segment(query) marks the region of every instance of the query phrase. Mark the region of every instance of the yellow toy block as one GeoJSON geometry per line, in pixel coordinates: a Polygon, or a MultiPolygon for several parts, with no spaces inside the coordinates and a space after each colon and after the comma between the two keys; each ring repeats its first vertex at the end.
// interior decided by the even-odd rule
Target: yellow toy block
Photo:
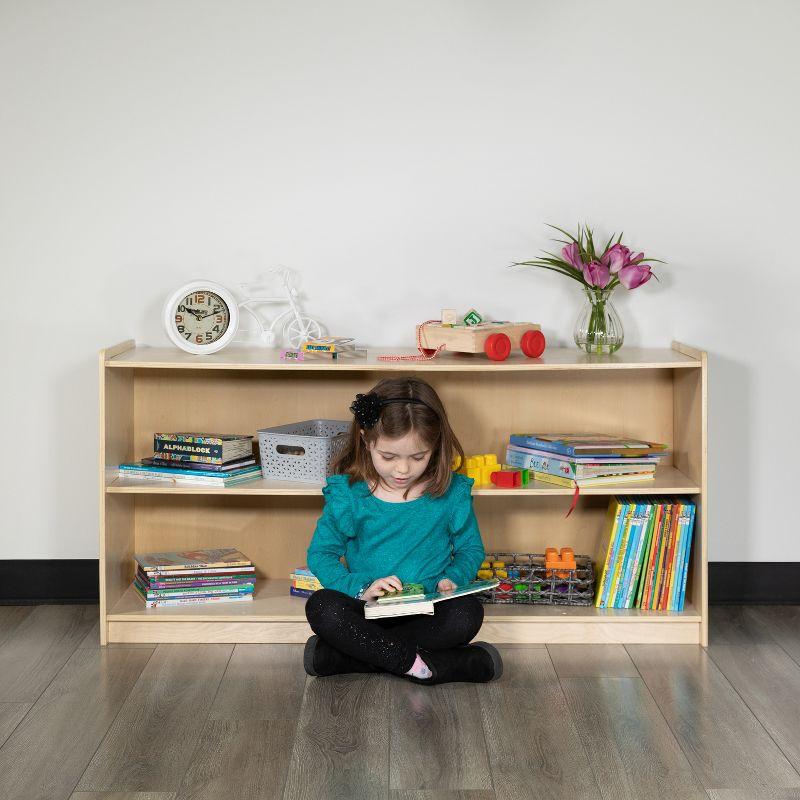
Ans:
{"type": "Polygon", "coordinates": [[[481,485],[487,485],[491,484],[491,474],[494,472],[500,471],[500,466],[496,463],[493,465],[487,465],[481,468],[481,485]]]}
{"type": "Polygon", "coordinates": [[[473,479],[476,486],[482,486],[491,484],[491,474],[501,469],[500,465],[495,454],[477,454],[466,456],[464,465],[459,471],[473,479]]]}

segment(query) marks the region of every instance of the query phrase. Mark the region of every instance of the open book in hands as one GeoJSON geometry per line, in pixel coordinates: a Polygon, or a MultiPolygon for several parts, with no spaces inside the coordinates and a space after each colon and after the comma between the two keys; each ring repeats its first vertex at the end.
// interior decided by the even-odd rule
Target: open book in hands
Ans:
{"type": "Polygon", "coordinates": [[[375,600],[367,601],[364,608],[365,618],[370,619],[418,614],[434,615],[434,603],[478,592],[490,590],[499,584],[498,579],[474,581],[464,585],[448,591],[437,591],[425,594],[417,598],[399,598],[395,600],[385,597],[375,600]]]}

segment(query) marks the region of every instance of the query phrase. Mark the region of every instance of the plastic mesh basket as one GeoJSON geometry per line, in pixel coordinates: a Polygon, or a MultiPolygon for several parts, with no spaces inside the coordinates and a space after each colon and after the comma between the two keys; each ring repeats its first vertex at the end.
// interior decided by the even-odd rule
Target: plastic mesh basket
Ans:
{"type": "Polygon", "coordinates": [[[500,583],[496,588],[476,595],[483,603],[507,603],[563,605],[591,605],[594,598],[594,570],[592,561],[588,556],[575,555],[576,569],[560,571],[546,570],[544,554],[498,552],[485,555],[485,560],[492,564],[492,571],[500,583]],[[494,562],[503,562],[503,567],[494,567],[494,562]]]}
{"type": "Polygon", "coordinates": [[[260,429],[258,433],[262,472],[264,479],[323,483],[332,472],[333,463],[346,444],[351,422],[319,418],[284,425],[260,429]]]}

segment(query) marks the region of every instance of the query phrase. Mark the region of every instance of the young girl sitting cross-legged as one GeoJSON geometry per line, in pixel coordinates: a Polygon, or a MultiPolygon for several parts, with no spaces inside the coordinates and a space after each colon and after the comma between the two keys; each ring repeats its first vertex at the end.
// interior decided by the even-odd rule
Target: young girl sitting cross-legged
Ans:
{"type": "Polygon", "coordinates": [[[389,672],[415,682],[431,684],[453,681],[485,682],[501,677],[502,661],[496,648],[482,641],[469,644],[483,623],[483,606],[475,596],[467,595],[435,603],[435,614],[365,620],[364,603],[411,582],[422,583],[426,592],[450,590],[473,580],[485,554],[472,504],[471,479],[450,470],[455,454],[464,459],[464,453],[450,426],[440,398],[429,384],[416,378],[383,379],[366,395],[358,395],[351,408],[355,416],[349,441],[323,491],[326,502],[307,553],[307,565],[325,587],[307,598],[306,615],[314,634],[305,645],[304,666],[309,675],[322,676],[352,672],[389,672]]]}

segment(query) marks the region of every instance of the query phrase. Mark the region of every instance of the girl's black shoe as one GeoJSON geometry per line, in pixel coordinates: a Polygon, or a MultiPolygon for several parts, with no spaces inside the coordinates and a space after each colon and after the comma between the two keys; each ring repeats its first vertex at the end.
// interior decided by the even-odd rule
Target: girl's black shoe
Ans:
{"type": "Polygon", "coordinates": [[[313,635],[308,640],[305,646],[303,659],[305,671],[311,676],[320,677],[338,674],[355,673],[364,673],[381,672],[378,668],[347,655],[326,642],[317,635],[313,635]]]}
{"type": "Polygon", "coordinates": [[[419,650],[419,653],[432,672],[432,677],[425,679],[407,676],[411,681],[422,684],[435,684],[451,682],[487,682],[499,679],[504,671],[501,656],[494,646],[485,642],[474,642],[467,645],[440,651],[419,650]]]}

